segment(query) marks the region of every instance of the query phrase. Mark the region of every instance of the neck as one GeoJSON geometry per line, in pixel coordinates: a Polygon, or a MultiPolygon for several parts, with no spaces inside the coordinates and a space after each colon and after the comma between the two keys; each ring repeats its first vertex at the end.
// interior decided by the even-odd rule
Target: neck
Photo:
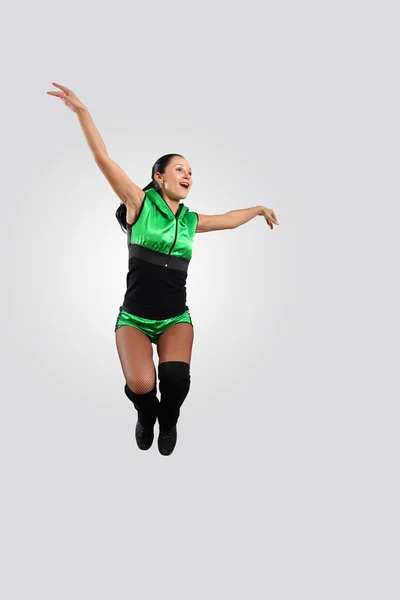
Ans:
{"type": "Polygon", "coordinates": [[[180,199],[177,199],[169,197],[164,191],[161,195],[164,200],[168,205],[174,214],[176,214],[176,213],[179,208],[180,199]]]}

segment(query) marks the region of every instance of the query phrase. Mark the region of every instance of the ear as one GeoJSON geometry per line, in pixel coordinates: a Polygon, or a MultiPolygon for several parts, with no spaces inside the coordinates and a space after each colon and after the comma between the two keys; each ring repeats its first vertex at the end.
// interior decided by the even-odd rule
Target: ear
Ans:
{"type": "Polygon", "coordinates": [[[162,175],[158,172],[154,174],[154,178],[159,185],[162,183],[163,179],[162,180],[162,175]]]}

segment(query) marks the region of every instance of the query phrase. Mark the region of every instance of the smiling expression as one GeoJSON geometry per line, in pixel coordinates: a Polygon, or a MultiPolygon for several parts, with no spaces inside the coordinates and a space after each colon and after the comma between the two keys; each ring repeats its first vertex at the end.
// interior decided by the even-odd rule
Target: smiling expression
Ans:
{"type": "Polygon", "coordinates": [[[171,160],[166,168],[164,174],[156,173],[154,177],[160,186],[163,193],[171,199],[176,200],[186,199],[192,185],[192,171],[188,162],[182,156],[174,156],[171,160]]]}

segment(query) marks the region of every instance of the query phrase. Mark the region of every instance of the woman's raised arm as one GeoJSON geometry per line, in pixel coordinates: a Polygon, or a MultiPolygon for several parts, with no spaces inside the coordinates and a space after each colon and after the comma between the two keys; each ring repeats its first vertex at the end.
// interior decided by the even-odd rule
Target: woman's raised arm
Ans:
{"type": "Polygon", "coordinates": [[[145,194],[108,155],[105,145],[100,135],[87,108],[77,97],[72,90],[53,82],[53,85],[61,90],[60,92],[51,91],[47,93],[61,99],[67,107],[77,114],[81,127],[94,157],[96,163],[109,182],[114,191],[124,204],[129,205],[133,208],[138,209],[143,201],[145,194]]]}

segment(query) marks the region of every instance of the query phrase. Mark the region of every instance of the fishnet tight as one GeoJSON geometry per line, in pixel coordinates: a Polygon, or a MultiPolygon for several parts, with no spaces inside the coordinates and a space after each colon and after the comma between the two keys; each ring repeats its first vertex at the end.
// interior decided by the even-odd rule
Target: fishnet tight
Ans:
{"type": "MultiPolygon", "coordinates": [[[[116,330],[116,341],[118,353],[127,385],[134,392],[138,394],[144,394],[153,390],[156,384],[157,374],[153,359],[153,351],[151,342],[145,334],[136,328],[128,326],[122,326],[116,330]]],[[[190,364],[194,335],[193,327],[187,323],[172,325],[160,336],[157,346],[157,351],[160,363],[171,361],[182,361],[190,364]]]]}
{"type": "Polygon", "coordinates": [[[152,345],[148,337],[138,329],[128,326],[122,326],[116,330],[116,339],[117,349],[125,379],[128,386],[132,391],[138,394],[146,394],[154,389],[156,382],[156,371],[153,359],[153,354],[152,345]]]}

